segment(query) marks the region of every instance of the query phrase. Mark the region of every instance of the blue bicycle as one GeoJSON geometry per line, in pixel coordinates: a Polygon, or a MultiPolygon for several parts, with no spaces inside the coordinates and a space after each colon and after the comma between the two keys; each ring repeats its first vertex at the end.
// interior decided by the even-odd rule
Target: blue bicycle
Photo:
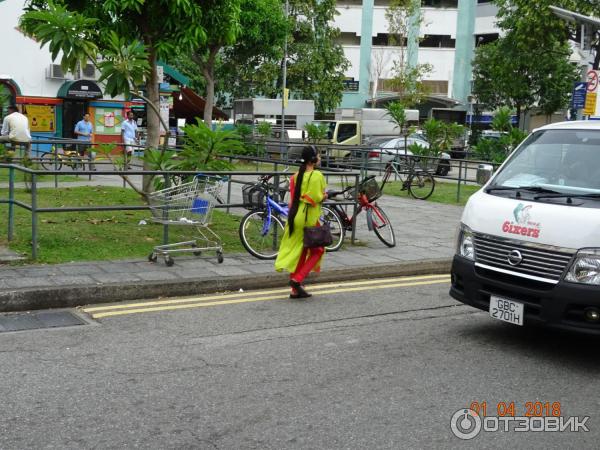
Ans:
{"type": "MultiPolygon", "coordinates": [[[[257,258],[266,260],[277,258],[280,242],[284,232],[284,224],[288,214],[288,204],[275,201],[270,194],[274,189],[278,189],[282,199],[287,191],[269,184],[270,176],[259,177],[259,183],[247,185],[242,189],[244,207],[251,210],[241,220],[239,228],[240,240],[248,252],[257,258]]],[[[326,251],[336,251],[341,247],[345,236],[345,229],[340,218],[335,211],[324,205],[322,211],[321,224],[329,223],[334,241],[331,246],[326,247],[326,251]]]]}

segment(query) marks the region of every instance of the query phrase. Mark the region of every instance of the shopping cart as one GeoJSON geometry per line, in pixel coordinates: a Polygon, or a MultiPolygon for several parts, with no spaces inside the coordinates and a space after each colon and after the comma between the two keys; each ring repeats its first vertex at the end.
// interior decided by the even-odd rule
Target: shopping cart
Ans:
{"type": "Polygon", "coordinates": [[[169,225],[192,226],[196,228],[198,235],[196,239],[187,241],[155,246],[148,258],[150,262],[156,262],[159,255],[163,257],[166,265],[171,267],[174,263],[171,254],[188,252],[200,257],[203,251],[215,251],[218,263],[223,263],[223,251],[220,237],[209,228],[213,209],[225,180],[220,177],[201,175],[196,175],[193,181],[154,192],[148,195],[149,206],[152,213],[152,221],[162,224],[169,225]]]}

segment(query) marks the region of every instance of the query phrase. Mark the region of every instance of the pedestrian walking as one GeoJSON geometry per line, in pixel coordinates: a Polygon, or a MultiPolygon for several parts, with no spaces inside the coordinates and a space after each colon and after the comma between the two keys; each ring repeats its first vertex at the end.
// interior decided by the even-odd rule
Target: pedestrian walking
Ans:
{"type": "Polygon", "coordinates": [[[123,141],[125,145],[125,149],[126,155],[125,154],[126,163],[128,164],[132,157],[134,151],[134,147],[137,143],[137,133],[138,129],[136,120],[132,111],[127,112],[127,120],[124,121],[122,125],[122,135],[123,141]]]}
{"type": "Polygon", "coordinates": [[[77,137],[77,140],[88,143],[88,145],[78,145],[77,152],[82,156],[87,153],[88,157],[90,161],[90,170],[95,170],[92,162],[95,157],[95,152],[93,152],[90,144],[93,142],[93,126],[90,121],[90,117],[89,113],[85,113],[82,120],[79,121],[75,126],[74,133],[77,137]]]}
{"type": "Polygon", "coordinates": [[[0,143],[11,143],[17,145],[23,145],[26,149],[28,155],[31,142],[31,136],[29,128],[29,123],[27,117],[19,112],[17,106],[13,104],[8,106],[8,115],[4,118],[0,134],[0,143]]]}
{"type": "Polygon", "coordinates": [[[291,198],[288,217],[275,266],[277,271],[290,271],[290,284],[292,291],[289,298],[304,298],[312,296],[303,288],[303,281],[311,271],[319,272],[321,261],[325,251],[324,247],[304,248],[304,228],[318,226],[321,215],[321,208],[323,200],[327,198],[325,178],[321,172],[315,169],[320,162],[320,156],[314,145],[303,148],[300,170],[291,178],[290,185],[291,198]]]}

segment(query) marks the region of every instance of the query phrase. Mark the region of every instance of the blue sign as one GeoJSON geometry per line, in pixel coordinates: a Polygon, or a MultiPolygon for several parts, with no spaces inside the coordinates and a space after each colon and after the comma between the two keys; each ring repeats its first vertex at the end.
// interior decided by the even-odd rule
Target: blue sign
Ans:
{"type": "Polygon", "coordinates": [[[586,95],[587,89],[587,82],[575,82],[572,97],[572,109],[583,109],[585,106],[586,95]]]}

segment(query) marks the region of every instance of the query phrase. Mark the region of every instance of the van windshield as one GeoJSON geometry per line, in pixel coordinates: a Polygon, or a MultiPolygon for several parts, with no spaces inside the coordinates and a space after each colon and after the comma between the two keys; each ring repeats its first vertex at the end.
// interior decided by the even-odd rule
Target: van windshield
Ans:
{"type": "Polygon", "coordinates": [[[510,157],[508,161],[494,179],[491,187],[522,188],[531,187],[547,189],[561,193],[570,194],[600,193],[600,131],[592,130],[543,130],[529,136],[510,157]]]}

